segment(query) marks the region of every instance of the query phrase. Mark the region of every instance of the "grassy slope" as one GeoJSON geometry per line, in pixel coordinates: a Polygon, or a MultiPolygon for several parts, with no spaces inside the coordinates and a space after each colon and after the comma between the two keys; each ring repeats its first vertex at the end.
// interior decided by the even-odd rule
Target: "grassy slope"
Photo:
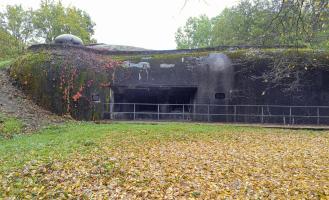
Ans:
{"type": "Polygon", "coordinates": [[[4,68],[10,65],[13,61],[13,59],[7,59],[1,60],[0,58],[0,71],[3,67],[4,68]]]}

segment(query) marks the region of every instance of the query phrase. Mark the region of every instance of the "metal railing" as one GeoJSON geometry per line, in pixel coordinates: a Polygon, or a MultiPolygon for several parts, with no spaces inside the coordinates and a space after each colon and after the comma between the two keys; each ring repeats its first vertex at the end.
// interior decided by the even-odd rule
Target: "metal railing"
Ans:
{"type": "Polygon", "coordinates": [[[297,106],[275,105],[224,105],[202,104],[160,104],[138,103],[105,103],[103,108],[103,119],[122,120],[173,120],[171,121],[182,120],[216,122],[257,123],[291,124],[329,124],[329,106],[297,106]]]}

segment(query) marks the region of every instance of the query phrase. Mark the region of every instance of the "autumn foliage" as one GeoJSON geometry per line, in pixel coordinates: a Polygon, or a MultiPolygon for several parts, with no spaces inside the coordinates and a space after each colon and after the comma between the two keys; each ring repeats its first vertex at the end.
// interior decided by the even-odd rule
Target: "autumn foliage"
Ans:
{"type": "MultiPolygon", "coordinates": [[[[329,141],[328,132],[302,131],[225,126],[171,123],[154,125],[146,124],[120,124],[102,125],[80,124],[75,128],[70,127],[61,131],[59,138],[63,136],[77,138],[69,141],[62,141],[51,148],[56,150],[58,145],[68,143],[72,153],[65,158],[59,157],[57,153],[43,159],[37,157],[44,153],[39,150],[33,151],[33,159],[17,169],[11,168],[0,175],[0,197],[13,197],[53,199],[198,199],[327,199],[329,195],[329,141]]],[[[55,142],[59,139],[55,137],[53,141],[46,142],[55,142]]],[[[58,151],[63,154],[65,148],[58,151]]]]}

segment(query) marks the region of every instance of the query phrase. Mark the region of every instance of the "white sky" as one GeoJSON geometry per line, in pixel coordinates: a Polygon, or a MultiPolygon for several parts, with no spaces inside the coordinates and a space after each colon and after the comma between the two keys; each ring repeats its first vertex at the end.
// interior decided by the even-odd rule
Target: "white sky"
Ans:
{"type": "MultiPolygon", "coordinates": [[[[67,6],[72,5],[88,12],[96,25],[95,37],[99,43],[127,45],[152,49],[172,49],[176,48],[174,35],[178,27],[184,25],[188,17],[193,16],[197,16],[204,14],[213,17],[219,14],[225,7],[234,5],[239,0],[189,0],[189,2],[182,10],[185,0],[91,0],[61,0],[67,6]]],[[[38,8],[40,0],[0,0],[0,9],[9,4],[21,4],[26,8],[31,7],[38,8]]]]}

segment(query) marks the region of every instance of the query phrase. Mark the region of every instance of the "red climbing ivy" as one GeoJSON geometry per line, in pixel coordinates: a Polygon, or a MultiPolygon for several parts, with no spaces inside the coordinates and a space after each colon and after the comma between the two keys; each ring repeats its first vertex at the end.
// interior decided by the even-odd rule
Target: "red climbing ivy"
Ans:
{"type": "Polygon", "coordinates": [[[78,92],[74,95],[73,95],[72,99],[75,101],[77,101],[82,97],[82,93],[84,88],[83,86],[80,86],[80,88],[78,92]]]}
{"type": "Polygon", "coordinates": [[[121,66],[122,62],[113,60],[110,56],[103,55],[87,52],[80,50],[68,53],[65,57],[64,60],[59,63],[61,69],[60,76],[60,88],[62,91],[62,96],[64,103],[66,106],[66,111],[70,113],[71,107],[71,99],[73,102],[77,102],[84,97],[84,92],[85,88],[90,88],[93,84],[97,83],[96,87],[109,87],[113,78],[113,74],[115,70],[115,68],[121,66]],[[80,82],[77,90],[77,79],[81,70],[85,70],[89,73],[94,73],[96,77],[98,73],[99,74],[107,74],[107,82],[103,82],[99,83],[92,79],[90,79],[81,84],[80,82]]]}

